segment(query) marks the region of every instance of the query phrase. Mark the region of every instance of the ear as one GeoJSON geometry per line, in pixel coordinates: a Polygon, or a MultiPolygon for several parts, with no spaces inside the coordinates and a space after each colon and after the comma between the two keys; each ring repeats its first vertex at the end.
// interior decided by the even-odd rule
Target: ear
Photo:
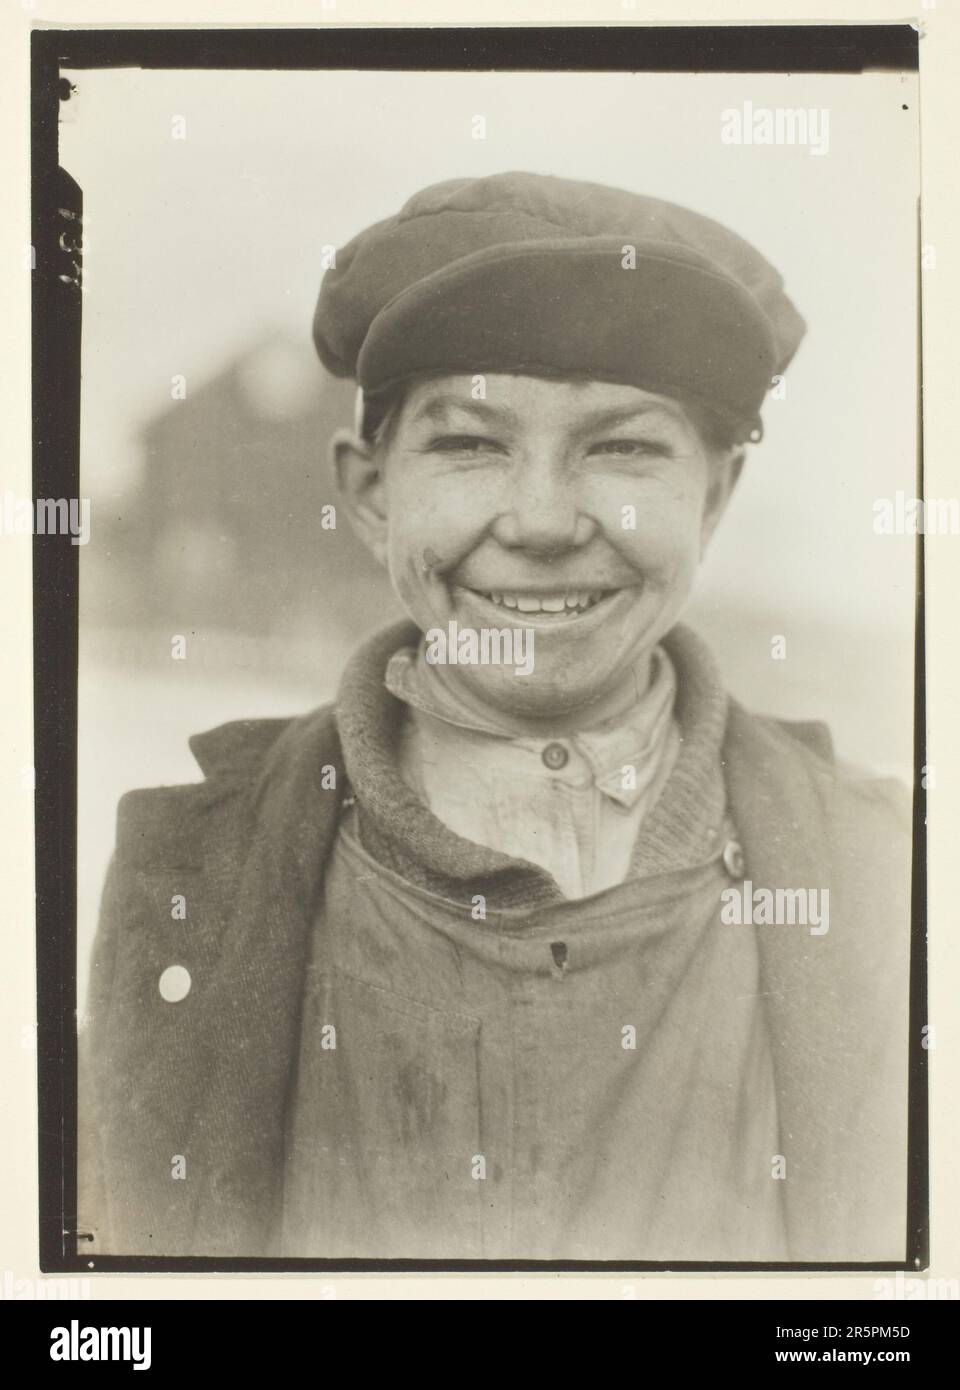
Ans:
{"type": "Polygon", "coordinates": [[[356,533],[382,566],[387,564],[387,508],[382,454],[352,430],[342,429],[336,432],[331,442],[331,451],[342,504],[356,533]]]}
{"type": "Polygon", "coordinates": [[[707,546],[723,515],[740,476],[745,459],[745,450],[739,446],[712,456],[710,460],[710,476],[701,525],[701,556],[705,553],[707,546]]]}

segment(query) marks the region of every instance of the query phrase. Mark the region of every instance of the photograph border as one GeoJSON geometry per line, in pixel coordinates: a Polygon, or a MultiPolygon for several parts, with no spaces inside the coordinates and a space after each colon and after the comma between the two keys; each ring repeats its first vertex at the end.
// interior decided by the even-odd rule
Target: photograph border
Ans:
{"type": "MultiPolygon", "coordinates": [[[[592,72],[766,72],[855,73],[871,70],[918,71],[920,35],[911,24],[706,25],[313,29],[36,29],[31,36],[33,312],[33,496],[79,496],[80,355],[82,307],[82,191],[58,166],[58,113],[71,88],[61,69],[136,67],[147,69],[483,71],[592,72]]],[[[926,758],[923,535],[916,536],[916,584],[912,906],[909,996],[908,1195],[904,1261],[874,1263],[284,1259],[99,1255],[89,1258],[73,1249],[85,1233],[77,1231],[77,1069],[76,998],[77,724],[79,549],[35,538],[33,546],[34,619],[40,1270],[47,1272],[490,1272],[787,1273],[921,1270],[929,1264],[927,1052],[921,1035],[927,1004],[926,793],[918,773],[926,758]]],[[[917,360],[917,496],[923,497],[922,364],[917,360]]]]}

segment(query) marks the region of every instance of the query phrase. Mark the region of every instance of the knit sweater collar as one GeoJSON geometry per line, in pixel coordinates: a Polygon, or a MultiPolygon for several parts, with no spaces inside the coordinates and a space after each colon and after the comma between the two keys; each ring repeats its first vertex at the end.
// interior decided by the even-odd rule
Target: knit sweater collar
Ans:
{"type": "MultiPolygon", "coordinates": [[[[397,755],[405,706],[387,690],[383,679],[388,661],[400,648],[415,643],[419,633],[406,621],[380,632],[361,647],[348,664],[339,687],[337,717],[348,777],[357,801],[359,835],[368,853],[413,883],[460,903],[482,893],[491,908],[531,906],[563,899],[557,883],[543,868],[464,839],[444,825],[402,778],[397,755]]],[[[727,717],[727,702],[712,655],[691,630],[677,625],[663,643],[676,671],[678,688],[675,712],[681,735],[681,749],[669,781],[641,831],[634,859],[634,873],[658,872],[702,859],[704,844],[720,831],[725,801],[720,753],[727,717]]]]}

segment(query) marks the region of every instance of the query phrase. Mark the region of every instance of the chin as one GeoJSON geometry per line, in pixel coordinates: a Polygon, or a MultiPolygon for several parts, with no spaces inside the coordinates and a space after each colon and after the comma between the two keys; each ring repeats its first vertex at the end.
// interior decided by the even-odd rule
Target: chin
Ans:
{"type": "Polygon", "coordinates": [[[535,670],[528,677],[516,676],[511,673],[502,681],[472,681],[475,697],[505,713],[543,719],[572,716],[579,708],[588,709],[608,693],[608,686],[572,687],[535,670]]]}

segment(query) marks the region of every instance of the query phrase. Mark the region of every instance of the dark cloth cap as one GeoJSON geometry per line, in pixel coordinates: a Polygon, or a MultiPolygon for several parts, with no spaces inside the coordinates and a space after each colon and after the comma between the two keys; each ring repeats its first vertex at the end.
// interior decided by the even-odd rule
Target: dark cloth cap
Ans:
{"type": "Polygon", "coordinates": [[[340,251],[322,283],[312,331],[322,363],[337,376],[355,378],[367,397],[381,396],[420,374],[505,372],[582,377],[628,384],[698,405],[733,427],[742,439],[759,426],[759,408],[773,375],[783,373],[804,336],[805,323],[784,291],[782,277],[749,243],[717,222],[674,204],[602,185],[516,172],[438,183],[415,194],[399,212],[362,232],[340,251]]]}

